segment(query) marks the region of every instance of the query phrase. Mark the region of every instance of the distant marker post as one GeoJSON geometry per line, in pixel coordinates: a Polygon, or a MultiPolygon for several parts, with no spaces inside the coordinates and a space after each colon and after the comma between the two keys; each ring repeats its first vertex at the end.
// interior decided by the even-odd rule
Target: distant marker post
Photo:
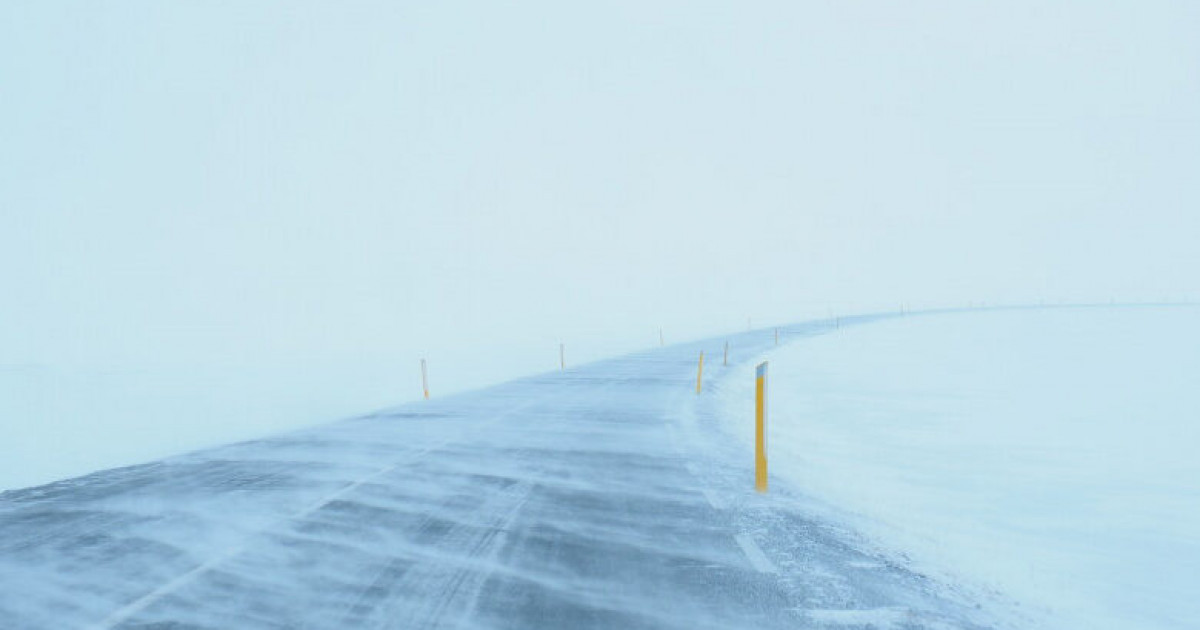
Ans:
{"type": "Polygon", "coordinates": [[[766,492],[768,487],[767,476],[767,412],[766,407],[768,362],[763,362],[756,367],[756,379],[755,454],[755,487],[758,492],[766,492]]]}
{"type": "Polygon", "coordinates": [[[565,353],[564,344],[560,342],[560,370],[565,370],[565,353]]]}
{"type": "Polygon", "coordinates": [[[423,393],[424,399],[428,400],[430,396],[427,377],[427,372],[426,361],[423,357],[420,361],[423,393]]]}
{"type": "Polygon", "coordinates": [[[728,365],[728,359],[729,343],[727,340],[724,345],[723,365],[726,366],[728,365]]]}
{"type": "Polygon", "coordinates": [[[704,359],[704,353],[702,350],[699,355],[698,368],[696,386],[696,393],[700,394],[702,390],[702,378],[704,359]]]}

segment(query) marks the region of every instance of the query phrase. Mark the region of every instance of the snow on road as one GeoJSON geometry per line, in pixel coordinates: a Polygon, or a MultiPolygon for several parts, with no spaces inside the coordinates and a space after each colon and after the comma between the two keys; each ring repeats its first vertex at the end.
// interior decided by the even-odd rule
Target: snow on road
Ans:
{"type": "MultiPolygon", "coordinates": [[[[753,493],[749,454],[721,431],[721,381],[774,344],[769,330],[733,336],[731,367],[711,365],[704,394],[695,394],[695,361],[700,350],[719,357],[725,338],[664,348],[317,427],[0,495],[0,626],[7,630],[78,628],[639,628],[843,628],[847,627],[946,628],[1013,627],[989,598],[924,576],[866,545],[854,532],[815,517],[783,483],[764,496],[753,493]]],[[[819,324],[789,328],[792,337],[826,332],[819,324]]]]}
{"type": "MultiPolygon", "coordinates": [[[[1200,373],[1200,309],[1188,307],[1139,307],[1006,310],[899,317],[860,326],[849,320],[840,330],[765,353],[771,364],[771,472],[823,506],[826,517],[863,531],[880,545],[911,556],[923,570],[997,590],[1020,601],[1045,627],[1078,629],[1135,628],[1142,630],[1195,628],[1200,615],[1200,373]]],[[[720,386],[727,430],[749,449],[753,367],[749,361],[720,386]]]]}

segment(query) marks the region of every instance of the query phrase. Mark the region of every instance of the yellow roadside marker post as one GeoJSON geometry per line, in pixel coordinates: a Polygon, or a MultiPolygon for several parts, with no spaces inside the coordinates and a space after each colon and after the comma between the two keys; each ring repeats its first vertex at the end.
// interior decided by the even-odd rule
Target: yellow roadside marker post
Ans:
{"type": "Polygon", "coordinates": [[[422,381],[422,384],[424,399],[428,400],[430,396],[429,391],[427,380],[427,374],[426,361],[423,357],[420,361],[422,381]]]}
{"type": "Polygon", "coordinates": [[[724,346],[724,350],[723,365],[726,366],[728,365],[728,357],[729,343],[730,342],[726,341],[724,346]]]}
{"type": "Polygon", "coordinates": [[[702,377],[704,358],[704,354],[701,350],[699,358],[696,387],[696,393],[700,395],[702,388],[702,377]]]}
{"type": "Polygon", "coordinates": [[[766,492],[768,487],[767,476],[767,436],[766,432],[767,414],[766,406],[767,386],[767,374],[768,362],[763,362],[757,366],[756,375],[755,460],[755,487],[758,492],[766,492]]]}

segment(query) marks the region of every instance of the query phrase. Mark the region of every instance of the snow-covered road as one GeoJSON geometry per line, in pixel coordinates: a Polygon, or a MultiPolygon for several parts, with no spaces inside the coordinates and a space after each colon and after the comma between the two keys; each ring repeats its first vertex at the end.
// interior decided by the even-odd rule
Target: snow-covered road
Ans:
{"type": "MultiPolygon", "coordinates": [[[[697,354],[705,349],[709,382],[733,371],[720,365],[724,338],[663,348],[270,438],[0,494],[0,626],[9,630],[41,628],[694,628],[991,627],[997,624],[968,595],[888,561],[851,533],[800,512],[785,485],[776,484],[766,496],[752,492],[751,455],[719,430],[717,398],[693,392],[697,354]]],[[[771,330],[731,336],[731,367],[773,347],[771,330]]],[[[820,322],[784,329],[785,341],[831,330],[820,322]]]]}

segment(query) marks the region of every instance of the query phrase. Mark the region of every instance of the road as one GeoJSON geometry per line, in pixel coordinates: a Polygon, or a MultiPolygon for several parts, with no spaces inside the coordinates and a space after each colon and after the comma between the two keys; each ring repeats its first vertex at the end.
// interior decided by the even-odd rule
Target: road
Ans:
{"type": "MultiPolygon", "coordinates": [[[[754,359],[774,346],[774,331],[754,332],[672,346],[520,380],[463,395],[425,401],[327,425],[0,495],[0,627],[7,629],[530,628],[978,628],[994,626],[966,593],[907,569],[853,534],[807,512],[796,492],[777,483],[766,496],[753,493],[752,457],[721,432],[706,394],[694,393],[697,354],[705,349],[709,384],[722,378],[721,351],[728,338],[731,364],[754,359]]],[[[784,343],[831,331],[827,322],[811,322],[782,329],[784,343]]]]}

